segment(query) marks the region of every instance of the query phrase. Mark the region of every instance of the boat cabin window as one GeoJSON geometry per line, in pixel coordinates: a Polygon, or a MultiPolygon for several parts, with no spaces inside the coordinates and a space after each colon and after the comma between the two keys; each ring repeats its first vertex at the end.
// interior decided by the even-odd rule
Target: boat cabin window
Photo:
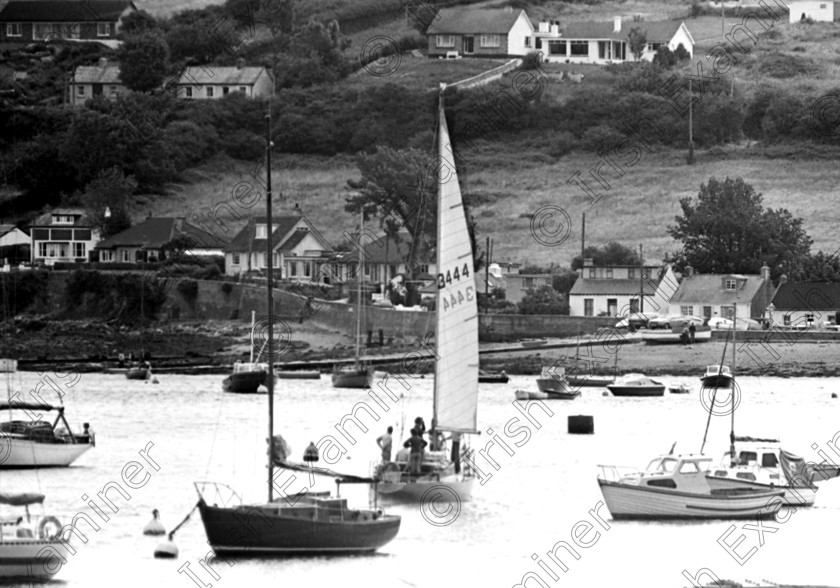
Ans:
{"type": "Polygon", "coordinates": [[[693,462],[684,462],[681,466],[679,470],[680,473],[687,474],[694,473],[698,473],[700,470],[697,464],[693,462]]]}
{"type": "Polygon", "coordinates": [[[767,468],[771,468],[778,467],[779,463],[775,455],[771,453],[766,453],[762,455],[762,461],[761,466],[767,468]]]}
{"type": "Polygon", "coordinates": [[[678,488],[676,483],[673,479],[668,478],[664,479],[658,479],[646,481],[648,486],[661,487],[674,489],[678,488]]]}
{"type": "Polygon", "coordinates": [[[739,455],[739,461],[743,464],[747,464],[751,462],[757,462],[757,453],[755,452],[742,451],[739,455]]]}
{"type": "Polygon", "coordinates": [[[736,474],[736,478],[751,481],[755,481],[756,479],[755,475],[751,473],[747,472],[739,472],[736,474]]]}
{"type": "Polygon", "coordinates": [[[667,458],[653,460],[649,465],[646,471],[650,473],[670,473],[674,471],[677,463],[677,459],[667,458]]]}

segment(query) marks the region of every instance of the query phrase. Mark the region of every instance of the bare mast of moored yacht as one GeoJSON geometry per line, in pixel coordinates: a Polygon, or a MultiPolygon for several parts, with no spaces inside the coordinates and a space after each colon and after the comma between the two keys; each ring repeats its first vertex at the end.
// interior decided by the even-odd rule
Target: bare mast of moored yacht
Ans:
{"type": "Polygon", "coordinates": [[[272,199],[271,176],[271,118],[270,114],[271,106],[269,101],[266,119],[266,167],[267,171],[266,188],[267,244],[267,283],[268,325],[268,370],[267,377],[268,399],[268,427],[269,431],[268,472],[268,501],[272,502],[273,498],[274,446],[273,426],[274,417],[273,410],[274,406],[273,345],[273,266],[272,243],[272,199]]]}

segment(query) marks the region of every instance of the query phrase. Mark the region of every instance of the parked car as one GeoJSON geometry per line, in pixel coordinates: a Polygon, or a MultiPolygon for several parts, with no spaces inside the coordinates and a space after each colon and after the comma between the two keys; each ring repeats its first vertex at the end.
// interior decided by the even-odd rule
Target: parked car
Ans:
{"type": "Polygon", "coordinates": [[[625,329],[634,330],[647,327],[649,320],[661,316],[656,313],[633,313],[620,319],[615,326],[616,329],[625,329]]]}
{"type": "Polygon", "coordinates": [[[659,328],[669,329],[673,327],[685,325],[692,323],[696,326],[702,326],[706,322],[704,318],[693,316],[687,316],[675,314],[665,316],[652,319],[648,322],[648,328],[654,329],[659,328]]]}
{"type": "Polygon", "coordinates": [[[721,317],[714,317],[709,319],[708,324],[711,329],[716,330],[728,330],[732,328],[732,321],[729,319],[721,317]]]}
{"type": "MultiPolygon", "coordinates": [[[[758,321],[751,319],[738,318],[736,325],[736,330],[742,331],[745,330],[763,330],[764,326],[758,321]]],[[[708,325],[713,329],[724,330],[732,330],[733,320],[721,317],[714,317],[714,318],[709,319],[708,325]]]]}

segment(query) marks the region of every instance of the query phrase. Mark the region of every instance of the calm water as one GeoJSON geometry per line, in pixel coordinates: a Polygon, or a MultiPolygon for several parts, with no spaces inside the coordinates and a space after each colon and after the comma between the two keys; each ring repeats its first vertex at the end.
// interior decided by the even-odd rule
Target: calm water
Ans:
{"type": "MultiPolygon", "coordinates": [[[[196,504],[195,480],[229,482],[249,501],[265,500],[266,396],[236,396],[220,392],[221,376],[160,376],[160,385],[128,381],[123,376],[86,374],[65,399],[73,427],[90,420],[99,444],[69,469],[0,473],[0,491],[41,491],[47,495],[46,510],[66,523],[76,512],[92,513],[81,495],[95,496],[107,483],[120,480],[122,468],[151,442],[150,456],[161,466],[141,489],[130,489],[128,502],[114,491],[108,493],[119,510],[98,532],[86,532],[89,539],[60,571],[56,584],[72,587],[115,586],[195,586],[179,569],[186,561],[201,581],[217,586],[363,586],[367,587],[480,585],[510,587],[519,583],[527,572],[540,570],[530,555],[544,556],[559,541],[571,542],[572,529],[602,498],[596,482],[597,464],[643,465],[677,441],[677,452],[699,451],[707,415],[696,394],[646,399],[603,398],[601,389],[586,389],[576,402],[547,402],[554,415],[531,411],[542,426],[523,445],[524,433],[507,438],[513,457],[496,447],[490,451],[500,466],[497,472],[479,457],[477,464],[492,475],[449,526],[431,526],[416,506],[390,506],[389,512],[403,516],[399,537],[374,556],[235,561],[213,563],[216,579],[198,563],[209,551],[197,511],[175,537],[181,552],[177,560],[155,560],[152,552],[161,539],[141,535],[153,508],[159,508],[168,531],[196,504]],[[570,436],[566,432],[568,414],[589,414],[595,417],[595,436],[570,436]]],[[[737,553],[744,557],[754,545],[759,550],[741,567],[716,541],[733,523],[722,521],[703,523],[609,522],[589,548],[578,548],[579,560],[560,549],[567,573],[552,565],[557,581],[541,571],[546,586],[636,586],[689,587],[681,572],[710,568],[721,578],[776,582],[837,584],[835,533],[840,526],[840,482],[822,483],[815,507],[797,511],[759,546],[758,533],[747,530],[737,553]]],[[[737,434],[781,438],[784,447],[812,461],[821,461],[810,445],[822,447],[840,430],[840,401],[829,396],[840,389],[840,379],[741,378],[742,398],[736,416],[737,434]]],[[[333,432],[336,423],[366,396],[362,391],[339,391],[322,381],[283,381],[277,393],[276,431],[284,435],[298,461],[307,444],[333,432]]],[[[334,468],[365,475],[379,453],[374,440],[390,424],[399,433],[403,414],[409,424],[418,414],[431,421],[431,378],[412,380],[403,400],[377,412],[383,418],[365,435],[348,426],[358,441],[334,468]]],[[[506,423],[519,414],[512,404],[514,389],[534,386],[532,377],[513,377],[509,385],[481,385],[479,411],[480,428],[501,434],[506,423]]],[[[714,417],[707,452],[719,457],[728,445],[729,417],[714,417]]],[[[342,489],[355,505],[367,505],[366,489],[342,489]]],[[[39,381],[36,373],[22,373],[20,385],[25,392],[39,381]]],[[[666,382],[687,382],[697,387],[697,378],[662,378],[666,382]]],[[[472,447],[482,448],[493,436],[484,433],[472,447]]],[[[735,531],[728,540],[732,544],[742,531],[735,531]]],[[[585,539],[593,542],[594,530],[585,539]]]]}

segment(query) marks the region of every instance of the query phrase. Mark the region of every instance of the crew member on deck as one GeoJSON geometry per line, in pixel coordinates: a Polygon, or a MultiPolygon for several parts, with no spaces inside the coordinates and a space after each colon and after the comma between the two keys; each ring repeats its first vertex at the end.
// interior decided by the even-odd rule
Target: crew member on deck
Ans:
{"type": "Polygon", "coordinates": [[[423,453],[425,448],[428,444],[422,437],[420,431],[414,427],[411,431],[412,437],[404,443],[404,447],[410,448],[409,463],[409,472],[413,475],[419,475],[422,470],[423,453]]]}
{"type": "Polygon", "coordinates": [[[377,444],[381,450],[382,463],[387,463],[391,461],[392,447],[392,439],[393,427],[389,426],[387,429],[387,433],[382,435],[376,439],[377,444]]]}

